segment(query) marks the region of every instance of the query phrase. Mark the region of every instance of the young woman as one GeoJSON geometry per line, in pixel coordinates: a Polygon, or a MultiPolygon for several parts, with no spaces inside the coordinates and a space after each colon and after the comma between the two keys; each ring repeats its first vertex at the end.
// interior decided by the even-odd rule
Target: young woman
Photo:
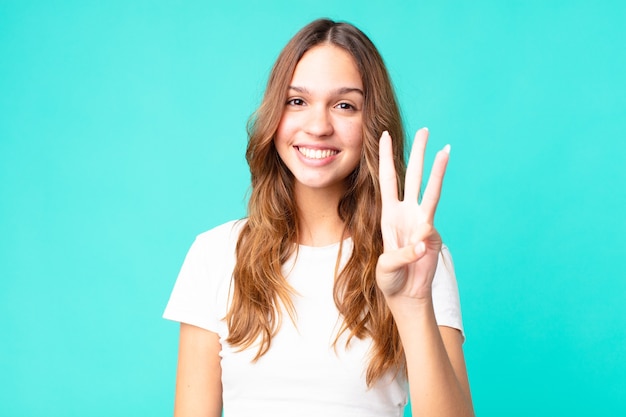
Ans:
{"type": "Polygon", "coordinates": [[[433,224],[450,147],[438,152],[423,196],[419,196],[427,129],[418,130],[407,167],[404,161],[404,134],[396,100],[384,63],[371,41],[353,25],[318,19],[302,29],[284,48],[271,71],[265,95],[250,124],[247,157],[251,172],[252,189],[247,219],[226,223],[198,236],[186,258],[163,316],[181,323],[175,406],[175,416],[269,416],[361,416],[402,416],[410,392],[413,416],[471,416],[473,411],[462,348],[463,337],[458,293],[451,258],[433,224]]]}

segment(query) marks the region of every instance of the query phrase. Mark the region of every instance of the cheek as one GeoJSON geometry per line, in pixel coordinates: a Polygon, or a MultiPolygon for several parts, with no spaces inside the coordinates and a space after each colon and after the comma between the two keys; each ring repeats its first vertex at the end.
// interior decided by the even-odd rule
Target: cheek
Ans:
{"type": "Polygon", "coordinates": [[[359,121],[350,121],[344,125],[342,129],[343,131],[343,135],[349,143],[350,146],[359,147],[362,145],[363,137],[363,132],[362,123],[359,121]]]}
{"type": "Polygon", "coordinates": [[[294,123],[293,118],[288,117],[284,115],[281,119],[277,128],[275,135],[275,143],[278,147],[281,144],[286,144],[289,140],[289,138],[293,135],[294,129],[294,123]]]}

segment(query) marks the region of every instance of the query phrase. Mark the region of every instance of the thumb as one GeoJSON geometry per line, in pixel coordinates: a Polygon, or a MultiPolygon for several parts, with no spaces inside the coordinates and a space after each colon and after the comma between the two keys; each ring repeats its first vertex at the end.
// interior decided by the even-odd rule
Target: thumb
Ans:
{"type": "Polygon", "coordinates": [[[382,252],[384,253],[380,255],[377,267],[377,272],[384,274],[393,273],[420,259],[426,252],[426,248],[424,242],[421,241],[416,244],[407,246],[393,250],[382,252]]]}

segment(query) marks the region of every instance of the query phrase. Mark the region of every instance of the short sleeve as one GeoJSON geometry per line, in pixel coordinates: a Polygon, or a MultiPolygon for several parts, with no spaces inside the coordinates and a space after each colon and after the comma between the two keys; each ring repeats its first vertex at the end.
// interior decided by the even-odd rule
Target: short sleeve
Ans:
{"type": "Polygon", "coordinates": [[[234,252],[237,236],[233,232],[233,221],[215,228],[198,236],[189,249],[175,283],[163,316],[166,319],[194,325],[214,332],[218,332],[218,325],[223,316],[223,307],[225,303],[220,298],[224,285],[229,283],[234,265],[234,252]]]}
{"type": "Polygon", "coordinates": [[[462,319],[459,292],[456,278],[454,268],[452,257],[448,248],[444,245],[439,256],[438,264],[433,281],[432,288],[433,303],[437,322],[438,325],[459,329],[465,338],[462,319]]]}

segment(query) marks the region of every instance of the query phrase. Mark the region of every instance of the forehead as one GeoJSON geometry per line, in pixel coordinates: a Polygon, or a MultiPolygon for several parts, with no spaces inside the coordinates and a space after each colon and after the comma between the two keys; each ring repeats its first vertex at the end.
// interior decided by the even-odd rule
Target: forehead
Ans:
{"type": "Polygon", "coordinates": [[[352,55],[342,48],[329,44],[323,44],[312,48],[304,54],[296,66],[291,82],[292,85],[307,87],[315,87],[322,89],[343,87],[362,88],[362,82],[360,72],[352,55]]]}

